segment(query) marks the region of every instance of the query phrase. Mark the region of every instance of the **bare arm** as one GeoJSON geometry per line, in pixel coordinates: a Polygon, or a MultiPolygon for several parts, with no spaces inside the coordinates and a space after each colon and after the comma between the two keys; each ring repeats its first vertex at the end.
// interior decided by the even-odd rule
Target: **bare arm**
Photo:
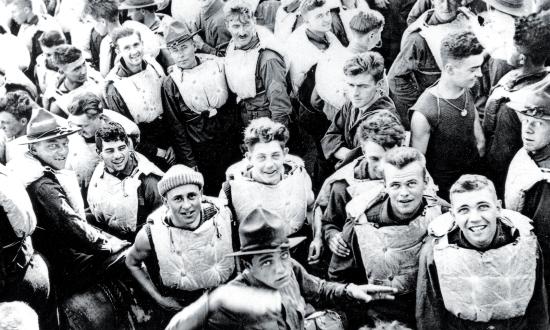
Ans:
{"type": "Polygon", "coordinates": [[[425,116],[417,111],[415,111],[412,116],[411,121],[411,146],[426,154],[431,132],[431,128],[429,123],[425,116]]]}

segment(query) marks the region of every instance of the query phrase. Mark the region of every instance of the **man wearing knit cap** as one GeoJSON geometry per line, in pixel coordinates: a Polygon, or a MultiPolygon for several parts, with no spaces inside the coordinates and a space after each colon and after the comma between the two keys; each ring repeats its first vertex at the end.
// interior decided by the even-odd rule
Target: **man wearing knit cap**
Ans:
{"type": "Polygon", "coordinates": [[[232,253],[231,214],[226,205],[218,199],[201,195],[204,182],[202,174],[182,165],[175,165],[168,170],[158,184],[159,193],[162,197],[163,205],[149,216],[148,223],[139,231],[127,257],[126,263],[132,274],[144,289],[163,309],[174,312],[178,311],[198,298],[207,290],[214,288],[226,282],[233,275],[235,266],[233,258],[224,258],[228,253],[232,253]]]}

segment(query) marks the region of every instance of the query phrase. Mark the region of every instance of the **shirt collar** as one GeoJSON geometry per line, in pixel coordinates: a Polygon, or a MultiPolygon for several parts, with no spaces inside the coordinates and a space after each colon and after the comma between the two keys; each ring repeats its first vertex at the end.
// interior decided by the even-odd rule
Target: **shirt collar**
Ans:
{"type": "MultiPolygon", "coordinates": [[[[137,73],[132,73],[127,67],[125,63],[123,58],[121,58],[120,61],[120,65],[118,70],[117,75],[121,77],[129,77],[137,73]]],[[[148,64],[144,61],[142,61],[142,71],[146,69],[147,65],[148,64]]]]}
{"type": "Polygon", "coordinates": [[[519,232],[515,229],[502,222],[501,219],[497,219],[497,228],[493,240],[487,248],[481,249],[474,246],[464,237],[464,235],[458,226],[449,233],[448,236],[449,244],[455,244],[462,248],[477,250],[483,252],[492,249],[496,249],[515,241],[519,235],[519,232]]]}
{"type": "Polygon", "coordinates": [[[260,41],[258,36],[257,33],[256,33],[249,43],[243,47],[239,49],[245,51],[255,48],[258,45],[260,41]]]}

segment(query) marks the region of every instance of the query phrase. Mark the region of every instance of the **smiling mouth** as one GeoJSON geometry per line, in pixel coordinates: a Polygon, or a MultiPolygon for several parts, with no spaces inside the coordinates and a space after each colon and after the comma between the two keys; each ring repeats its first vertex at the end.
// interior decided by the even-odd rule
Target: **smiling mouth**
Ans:
{"type": "Polygon", "coordinates": [[[488,225],[480,225],[476,226],[473,226],[468,228],[470,231],[476,233],[474,232],[479,232],[484,230],[487,226],[488,225]]]}
{"type": "Polygon", "coordinates": [[[182,214],[184,216],[189,218],[194,216],[195,212],[196,211],[190,211],[188,212],[180,212],[180,214],[182,214]]]}

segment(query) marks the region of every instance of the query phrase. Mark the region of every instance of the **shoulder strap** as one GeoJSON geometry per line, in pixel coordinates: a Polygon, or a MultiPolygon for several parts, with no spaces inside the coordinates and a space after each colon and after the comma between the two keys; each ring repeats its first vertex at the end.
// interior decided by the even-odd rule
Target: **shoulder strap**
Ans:
{"type": "Polygon", "coordinates": [[[230,181],[223,182],[222,188],[227,198],[228,202],[228,208],[230,209],[232,216],[231,225],[232,237],[232,241],[233,251],[240,251],[240,240],[238,234],[239,223],[236,211],[233,204],[232,199],[231,186],[230,181]]]}

